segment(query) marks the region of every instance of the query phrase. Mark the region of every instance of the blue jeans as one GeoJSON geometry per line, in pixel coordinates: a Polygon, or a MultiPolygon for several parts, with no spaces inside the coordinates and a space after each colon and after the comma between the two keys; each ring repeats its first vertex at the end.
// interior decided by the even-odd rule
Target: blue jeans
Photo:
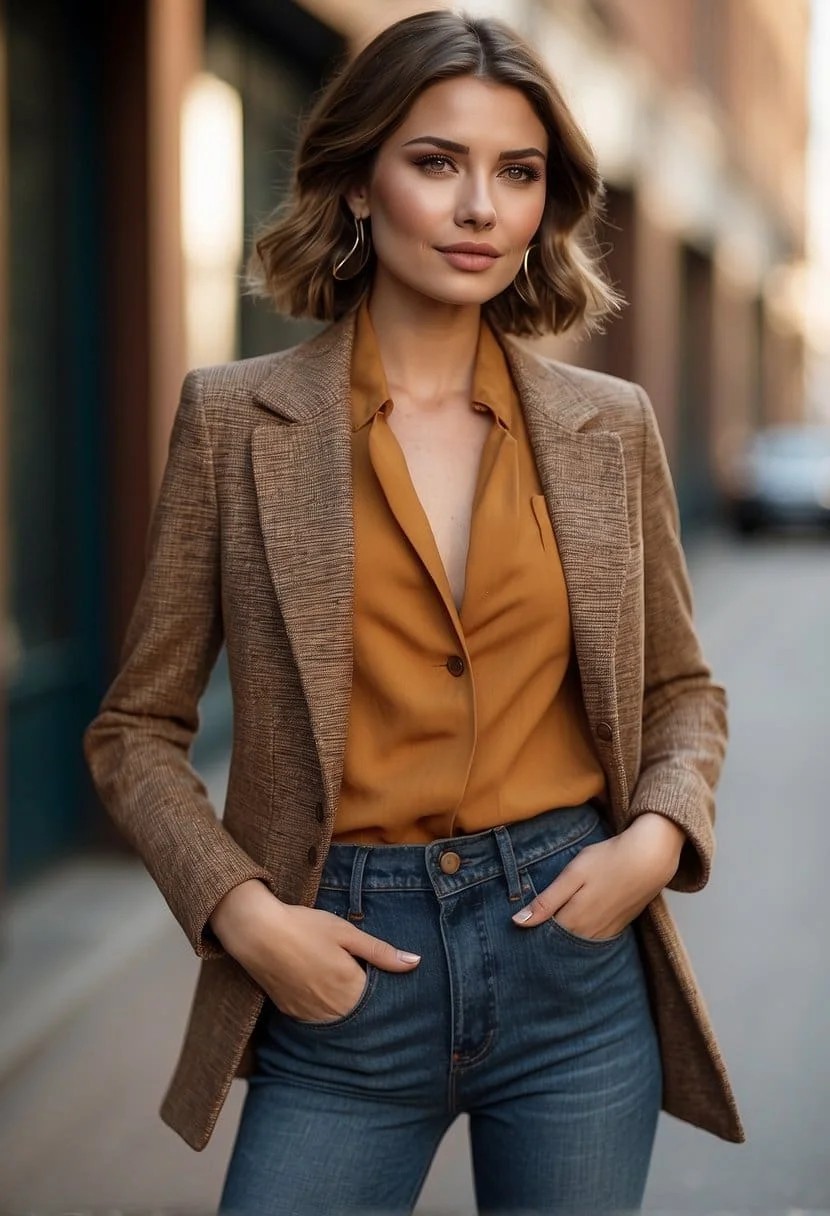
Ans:
{"type": "Polygon", "coordinates": [[[661,1101],[662,1071],[634,926],[607,940],[583,939],[550,920],[528,929],[513,924],[511,915],[549,884],[583,848],[611,834],[593,804],[544,812],[527,821],[419,845],[331,844],[315,906],[345,917],[370,933],[423,956],[415,969],[405,973],[385,972],[359,959],[367,974],[363,994],[350,1012],[332,1021],[312,1022],[291,1018],[267,1001],[256,1034],[255,1061],[220,1205],[222,1213],[267,1216],[401,1215],[412,1211],[439,1143],[460,1112],[467,1112],[478,1211],[493,1214],[635,1211],[641,1206],[661,1101]]]}

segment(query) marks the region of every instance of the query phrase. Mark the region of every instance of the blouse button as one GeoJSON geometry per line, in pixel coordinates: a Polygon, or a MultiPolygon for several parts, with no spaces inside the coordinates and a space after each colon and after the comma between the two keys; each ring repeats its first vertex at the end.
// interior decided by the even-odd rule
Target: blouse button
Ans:
{"type": "Polygon", "coordinates": [[[307,856],[309,864],[313,866],[317,863],[317,850],[315,846],[311,846],[308,850],[307,856]]]}
{"type": "Polygon", "coordinates": [[[604,721],[598,723],[596,730],[596,732],[599,738],[607,742],[612,740],[613,736],[613,730],[610,724],[604,721]]]}
{"type": "Polygon", "coordinates": [[[456,677],[461,676],[465,670],[465,663],[463,658],[458,655],[451,655],[447,660],[446,665],[450,674],[456,677]]]}

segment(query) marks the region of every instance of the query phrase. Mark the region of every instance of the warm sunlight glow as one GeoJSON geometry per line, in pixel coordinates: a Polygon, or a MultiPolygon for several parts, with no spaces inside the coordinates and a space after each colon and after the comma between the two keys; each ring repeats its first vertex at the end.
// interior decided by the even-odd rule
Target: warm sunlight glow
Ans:
{"type": "Polygon", "coordinates": [[[182,112],[182,232],[185,272],[188,365],[192,367],[234,359],[236,351],[236,328],[239,291],[238,277],[243,246],[243,122],[241,98],[234,88],[211,74],[203,73],[196,77],[187,93],[182,112]]]}

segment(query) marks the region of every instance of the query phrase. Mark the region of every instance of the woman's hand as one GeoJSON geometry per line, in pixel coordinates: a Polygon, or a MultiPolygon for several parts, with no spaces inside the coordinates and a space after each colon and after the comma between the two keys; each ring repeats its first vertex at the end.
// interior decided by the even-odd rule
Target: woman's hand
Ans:
{"type": "Polygon", "coordinates": [[[410,971],[419,961],[419,956],[402,950],[363,931],[338,916],[319,909],[283,903],[259,880],[248,880],[229,891],[217,905],[209,921],[224,948],[237,960],[281,1010],[293,1018],[323,1022],[344,1016],[358,1003],[366,982],[366,974],[354,957],[364,958],[379,968],[390,971],[410,971]]]}
{"type": "Polygon", "coordinates": [[[678,866],[685,835],[682,829],[664,816],[649,811],[638,816],[628,828],[618,835],[585,847],[565,868],[557,878],[513,918],[518,924],[532,926],[551,918],[576,935],[596,939],[609,938],[621,932],[671,880],[678,866]]]}

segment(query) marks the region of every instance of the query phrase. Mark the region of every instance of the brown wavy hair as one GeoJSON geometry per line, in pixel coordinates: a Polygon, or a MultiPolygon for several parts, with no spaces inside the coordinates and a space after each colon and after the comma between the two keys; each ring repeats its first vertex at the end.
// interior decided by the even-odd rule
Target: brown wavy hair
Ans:
{"type": "Polygon", "coordinates": [[[595,225],[602,212],[605,193],[593,150],[551,77],[531,48],[511,29],[495,19],[473,19],[444,9],[412,15],[385,28],[355,58],[341,67],[320,94],[304,122],[295,156],[292,186],[285,201],[257,235],[247,272],[251,293],[269,297],[282,314],[333,321],[356,309],[369,290],[376,266],[373,252],[359,275],[343,282],[332,277],[331,268],[354,244],[354,221],[343,195],[350,185],[369,179],[377,149],[403,121],[416,98],[431,85],[449,78],[470,75],[516,88],[525,95],[549,134],[546,205],[528,260],[529,288],[521,271],[522,289],[534,302],[527,303],[512,284],[482,306],[485,317],[503,332],[521,335],[563,332],[578,324],[587,332],[602,330],[605,317],[619,310],[625,300],[603,276],[595,225]]]}

